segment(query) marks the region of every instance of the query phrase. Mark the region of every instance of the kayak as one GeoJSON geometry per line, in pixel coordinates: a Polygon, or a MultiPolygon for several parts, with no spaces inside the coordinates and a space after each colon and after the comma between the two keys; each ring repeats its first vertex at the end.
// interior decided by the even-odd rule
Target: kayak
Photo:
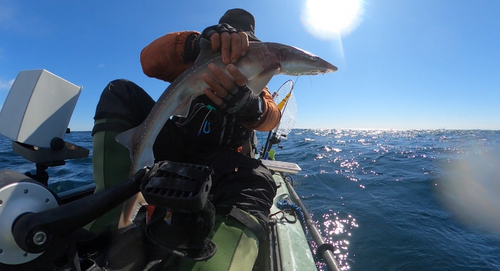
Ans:
{"type": "MultiPolygon", "coordinates": [[[[54,255],[60,256],[69,253],[68,248],[74,246],[74,257],[80,257],[81,262],[84,258],[84,254],[76,244],[87,237],[81,226],[89,222],[106,209],[120,203],[126,196],[119,200],[112,199],[118,190],[126,193],[123,188],[110,192],[93,194],[94,185],[85,185],[76,189],[55,194],[44,185],[18,172],[2,169],[0,173],[0,237],[0,270],[47,270],[35,268],[43,264],[53,267],[54,255]],[[37,239],[40,244],[46,239],[53,239],[52,243],[60,244],[58,248],[50,247],[35,250],[27,244],[22,244],[23,240],[18,237],[30,235],[33,240],[37,239]],[[25,221],[21,219],[26,211],[34,215],[29,224],[19,230],[16,226],[25,221]],[[37,223],[49,229],[45,231],[36,231],[37,223]],[[87,208],[74,208],[81,205],[87,208]],[[18,233],[21,229],[28,232],[18,233]],[[8,234],[12,228],[14,233],[8,234]],[[99,210],[96,214],[93,210],[99,210]]],[[[267,271],[278,270],[317,270],[316,261],[320,257],[326,262],[330,259],[334,264],[328,270],[339,270],[333,257],[333,248],[323,251],[324,255],[315,256],[310,248],[309,241],[317,232],[311,220],[307,225],[308,215],[292,186],[291,177],[287,172],[272,170],[274,179],[278,189],[270,210],[269,225],[264,244],[261,244],[254,270],[263,270],[267,271]]],[[[266,163],[269,168],[286,166],[299,167],[294,164],[274,161],[270,161],[266,163]]],[[[319,240],[314,240],[319,247],[323,245],[321,236],[319,240]]],[[[78,270],[93,270],[91,269],[74,269],[78,270]]]]}
{"type": "MultiPolygon", "coordinates": [[[[94,270],[110,270],[102,266],[110,254],[121,261],[134,263],[118,270],[150,270],[152,263],[141,247],[148,247],[148,241],[143,233],[146,219],[145,211],[139,214],[131,227],[97,235],[89,232],[83,227],[138,193],[138,185],[130,178],[117,185],[94,194],[95,184],[86,184],[74,189],[56,194],[48,188],[48,175],[45,170],[49,167],[65,165],[65,160],[83,158],[89,156],[89,150],[67,142],[62,139],[67,130],[68,123],[81,89],[62,79],[44,70],[21,72],[16,81],[23,81],[22,89],[15,88],[21,84],[14,84],[0,113],[0,124],[10,123],[0,126],[0,133],[12,140],[12,148],[15,153],[36,164],[36,174],[22,173],[7,169],[0,169],[0,270],[94,270]],[[46,92],[54,92],[54,86],[64,89],[64,95],[57,95],[40,103],[46,92]],[[38,82],[48,82],[45,87],[38,82]],[[31,85],[32,89],[26,90],[26,85],[31,85]],[[19,109],[20,104],[25,106],[24,110],[19,109]],[[30,80],[36,83],[25,84],[30,80]]],[[[282,161],[262,159],[262,163],[272,171],[278,189],[270,211],[268,227],[261,243],[253,269],[267,271],[318,270],[317,262],[322,261],[329,270],[339,270],[333,253],[335,248],[330,244],[325,243],[305,207],[293,188],[292,175],[301,171],[299,165],[282,161]],[[313,241],[315,245],[314,251],[310,246],[313,241]]]]}

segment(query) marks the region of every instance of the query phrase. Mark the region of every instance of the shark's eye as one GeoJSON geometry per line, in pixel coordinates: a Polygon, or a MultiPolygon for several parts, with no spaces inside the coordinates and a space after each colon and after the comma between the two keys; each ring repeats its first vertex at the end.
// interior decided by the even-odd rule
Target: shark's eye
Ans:
{"type": "Polygon", "coordinates": [[[309,61],[316,62],[317,62],[318,58],[318,57],[311,55],[303,55],[302,57],[309,61]]]}

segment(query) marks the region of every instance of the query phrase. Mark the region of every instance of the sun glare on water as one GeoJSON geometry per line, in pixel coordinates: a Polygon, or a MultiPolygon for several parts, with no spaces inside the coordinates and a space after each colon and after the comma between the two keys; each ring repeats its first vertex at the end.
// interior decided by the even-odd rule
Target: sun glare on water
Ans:
{"type": "Polygon", "coordinates": [[[333,39],[337,39],[341,36],[354,30],[359,24],[361,20],[362,10],[362,0],[306,0],[305,6],[302,16],[302,21],[307,30],[312,34],[317,37],[328,40],[333,39]]]}

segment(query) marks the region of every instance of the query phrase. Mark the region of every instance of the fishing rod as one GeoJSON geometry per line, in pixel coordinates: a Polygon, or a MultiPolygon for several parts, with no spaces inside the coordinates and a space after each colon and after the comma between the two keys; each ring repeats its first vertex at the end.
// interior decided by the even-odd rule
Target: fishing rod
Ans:
{"type": "Polygon", "coordinates": [[[293,202],[301,208],[304,215],[305,223],[308,230],[318,247],[316,251],[316,255],[322,259],[327,266],[330,271],[340,271],[339,266],[335,259],[333,254],[334,248],[332,244],[326,243],[324,242],[320,232],[315,225],[305,207],[289,181],[285,179],[285,183],[288,189],[293,202]]]}
{"type": "Polygon", "coordinates": [[[290,79],[283,83],[281,87],[273,94],[273,98],[277,98],[289,89],[288,93],[286,95],[277,105],[282,114],[282,119],[278,125],[274,130],[269,131],[267,139],[262,154],[263,159],[268,159],[270,149],[274,144],[278,144],[280,141],[278,137],[277,132],[281,125],[283,121],[284,117],[283,117],[294,87],[294,81],[290,79]]]}

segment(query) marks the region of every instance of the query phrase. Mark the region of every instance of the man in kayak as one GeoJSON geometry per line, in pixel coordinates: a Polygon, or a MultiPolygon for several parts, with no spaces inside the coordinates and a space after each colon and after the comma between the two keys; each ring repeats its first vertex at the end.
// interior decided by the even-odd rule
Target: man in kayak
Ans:
{"type": "MultiPolygon", "coordinates": [[[[206,165],[213,169],[211,199],[216,211],[214,233],[210,237],[217,246],[217,253],[208,261],[194,261],[182,260],[179,264],[183,270],[226,270],[231,266],[239,266],[237,270],[251,270],[257,255],[259,242],[266,229],[269,212],[276,190],[271,172],[257,160],[250,157],[244,147],[250,143],[253,130],[270,131],[279,123],[281,115],[267,88],[258,96],[248,95],[251,90],[246,87],[247,78],[233,65],[248,49],[249,41],[259,41],[254,34],[255,24],[253,15],[242,9],[233,9],[227,11],[221,18],[218,24],[207,28],[201,33],[194,31],[186,31],[171,33],[157,39],[143,49],[140,58],[143,71],[147,76],[171,82],[192,65],[200,52],[199,39],[210,40],[213,50],[221,50],[223,62],[228,65],[229,76],[213,64],[209,66],[211,74],[204,74],[203,79],[208,86],[202,95],[193,100],[186,118],[174,117],[169,119],[156,139],[154,149],[155,161],[171,161],[206,165]]],[[[103,92],[97,106],[93,131],[93,155],[94,177],[98,192],[127,178],[130,166],[129,151],[114,140],[117,134],[141,124],[156,102],[141,88],[128,80],[116,80],[109,83],[103,92]]],[[[121,209],[117,208],[92,225],[91,231],[98,232],[109,226],[116,227],[121,209]]]]}

